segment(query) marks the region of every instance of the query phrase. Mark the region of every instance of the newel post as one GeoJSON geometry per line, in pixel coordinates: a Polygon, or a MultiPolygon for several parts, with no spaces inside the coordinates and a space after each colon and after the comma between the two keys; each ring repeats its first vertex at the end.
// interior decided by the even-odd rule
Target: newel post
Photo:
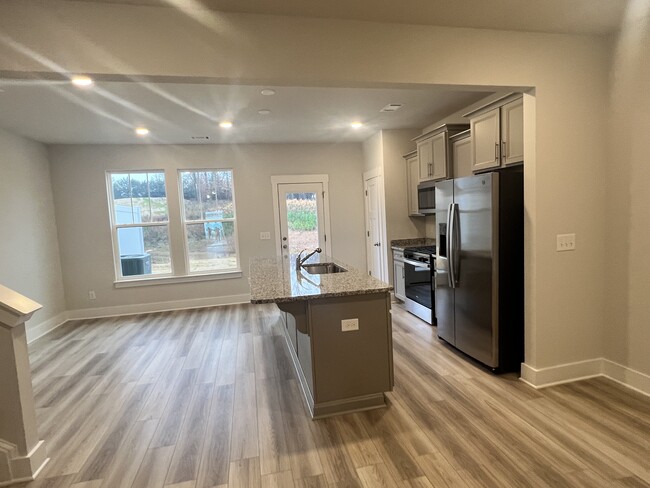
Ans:
{"type": "Polygon", "coordinates": [[[44,442],[38,438],[35,409],[31,378],[31,373],[25,331],[25,322],[43,306],[0,284],[0,486],[6,486],[16,483],[32,480],[48,461],[46,454],[44,442]]]}

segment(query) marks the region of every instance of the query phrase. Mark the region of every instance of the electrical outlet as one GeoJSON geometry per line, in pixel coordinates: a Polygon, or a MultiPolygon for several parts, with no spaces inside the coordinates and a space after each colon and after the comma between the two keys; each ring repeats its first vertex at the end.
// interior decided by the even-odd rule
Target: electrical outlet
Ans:
{"type": "Polygon", "coordinates": [[[260,239],[263,240],[270,240],[271,236],[270,237],[270,232],[260,232],[260,239]]]}
{"type": "Polygon", "coordinates": [[[568,251],[572,251],[576,249],[576,235],[572,233],[573,234],[558,234],[556,238],[557,239],[556,244],[556,251],[559,252],[568,251]]]}
{"type": "Polygon", "coordinates": [[[341,322],[341,329],[343,332],[359,330],[359,323],[358,319],[354,318],[356,319],[343,319],[341,322]]]}
{"type": "Polygon", "coordinates": [[[89,290],[88,294],[88,298],[91,300],[95,300],[96,298],[96,294],[94,290],[89,290]]]}

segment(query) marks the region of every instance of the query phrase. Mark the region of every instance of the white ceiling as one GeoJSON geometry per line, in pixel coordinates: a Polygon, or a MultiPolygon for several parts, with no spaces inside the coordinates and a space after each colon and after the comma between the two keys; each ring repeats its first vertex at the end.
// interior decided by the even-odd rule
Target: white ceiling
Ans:
{"type": "Polygon", "coordinates": [[[76,88],[66,81],[33,81],[0,79],[0,128],[44,143],[61,144],[125,144],[146,142],[168,144],[215,143],[256,143],[341,142],[362,141],[379,129],[422,128],[455,111],[459,110],[492,93],[465,91],[435,86],[398,88],[273,87],[277,94],[266,97],[259,92],[267,86],[224,85],[179,83],[141,83],[121,81],[102,81],[87,89],[76,88]],[[380,109],[390,103],[400,103],[404,106],[395,113],[381,113],[380,109]],[[145,126],[152,132],[145,138],[136,137],[134,127],[145,126]],[[218,122],[225,119],[234,121],[234,128],[227,130],[219,128],[218,122]],[[360,129],[351,129],[350,122],[360,119],[365,125],[360,129]],[[270,115],[257,114],[260,109],[271,109],[270,115]],[[209,140],[193,140],[191,136],[208,136],[209,140]]]}
{"type": "MultiPolygon", "coordinates": [[[[380,129],[421,128],[486,96],[490,92],[475,92],[431,86],[414,86],[386,88],[276,87],[277,95],[268,98],[260,94],[261,86],[222,85],[203,83],[150,83],[126,81],[101,81],[91,89],[80,90],[63,81],[0,80],[0,128],[46,143],[98,144],[103,143],[243,143],[361,141],[380,129]],[[379,113],[380,109],[388,103],[402,103],[404,108],[394,113],[379,113]],[[133,131],[136,126],[146,126],[152,133],[145,139],[136,137],[133,131]],[[231,118],[235,125],[229,132],[219,128],[218,121],[231,118]],[[354,131],[348,124],[354,120],[361,120],[367,125],[354,131]],[[265,116],[257,114],[258,109],[270,109],[273,113],[265,116]],[[193,140],[191,136],[209,136],[208,140],[193,140]]],[[[624,12],[627,0],[425,0],[404,0],[400,2],[369,0],[294,0],[272,1],[248,0],[68,0],[76,1],[163,6],[182,9],[205,7],[222,11],[432,25],[562,33],[607,34],[617,30],[624,12]]]]}
{"type": "Polygon", "coordinates": [[[244,0],[70,0],[107,3],[164,6],[185,9],[199,6],[221,11],[306,17],[356,20],[427,25],[557,33],[608,34],[618,30],[628,0],[405,0],[398,1],[358,0],[284,0],[280,1],[244,0]]]}

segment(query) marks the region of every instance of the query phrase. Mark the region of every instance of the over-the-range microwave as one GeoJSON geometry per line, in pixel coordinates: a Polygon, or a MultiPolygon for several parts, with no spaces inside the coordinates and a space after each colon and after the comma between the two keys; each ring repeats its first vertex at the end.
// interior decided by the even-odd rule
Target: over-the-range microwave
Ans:
{"type": "Polygon", "coordinates": [[[435,182],[431,181],[426,181],[421,183],[417,186],[418,196],[418,212],[422,214],[431,214],[435,213],[435,182]]]}

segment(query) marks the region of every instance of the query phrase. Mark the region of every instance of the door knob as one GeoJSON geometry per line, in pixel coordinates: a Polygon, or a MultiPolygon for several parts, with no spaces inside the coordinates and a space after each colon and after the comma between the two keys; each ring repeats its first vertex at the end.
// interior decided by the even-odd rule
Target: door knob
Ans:
{"type": "Polygon", "coordinates": [[[380,243],[378,242],[374,244],[374,246],[379,247],[380,245],[380,243]]]}

